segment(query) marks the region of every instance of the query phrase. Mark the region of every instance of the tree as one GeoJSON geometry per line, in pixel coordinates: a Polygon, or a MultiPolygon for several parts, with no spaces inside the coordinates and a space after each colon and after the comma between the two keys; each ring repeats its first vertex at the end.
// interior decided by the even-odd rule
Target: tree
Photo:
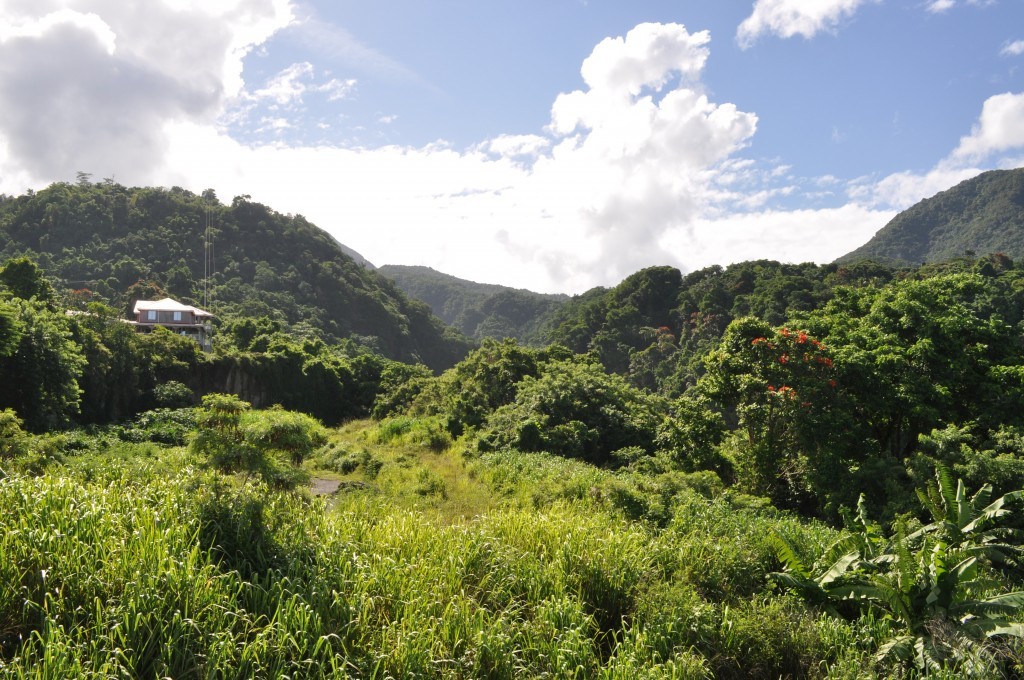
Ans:
{"type": "Polygon", "coordinates": [[[0,357],[0,408],[12,408],[18,413],[29,430],[39,432],[66,426],[79,410],[81,393],[78,381],[81,376],[85,361],[80,347],[73,341],[67,318],[64,314],[53,311],[41,301],[15,298],[9,302],[15,313],[17,325],[22,331],[15,351],[6,357],[0,357]]]}
{"type": "Polygon", "coordinates": [[[698,390],[723,406],[738,425],[736,440],[737,470],[742,484],[751,492],[769,496],[778,505],[813,510],[815,504],[823,506],[830,490],[845,483],[844,468],[851,443],[852,426],[840,404],[836,367],[829,349],[820,341],[803,330],[771,327],[767,322],[749,316],[733,321],[726,330],[718,349],[706,357],[707,372],[698,383],[698,390]]]}
{"type": "Polygon", "coordinates": [[[806,317],[807,328],[829,345],[840,371],[837,377],[850,397],[850,411],[869,428],[880,453],[901,460],[917,449],[919,436],[945,424],[973,421],[993,429],[1000,424],[1020,421],[1018,405],[1024,383],[1016,331],[1010,321],[1020,316],[1017,303],[1000,282],[975,274],[956,273],[894,283],[884,288],[839,289],[830,304],[806,317]]]}
{"type": "Polygon", "coordinates": [[[211,464],[225,472],[255,468],[255,452],[245,445],[241,427],[242,415],[250,409],[250,404],[233,395],[215,393],[203,395],[201,408],[196,413],[196,432],[190,444],[190,448],[193,452],[205,456],[211,464]]]}
{"type": "Polygon", "coordinates": [[[52,305],[56,302],[56,295],[53,288],[43,275],[37,264],[26,256],[9,260],[0,268],[0,281],[11,293],[15,297],[27,300],[34,298],[40,302],[52,305]]]}

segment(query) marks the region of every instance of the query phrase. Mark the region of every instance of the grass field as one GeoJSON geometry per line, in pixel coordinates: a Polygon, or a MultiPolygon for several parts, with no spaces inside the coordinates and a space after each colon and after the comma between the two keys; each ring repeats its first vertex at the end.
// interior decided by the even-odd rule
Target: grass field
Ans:
{"type": "Polygon", "coordinates": [[[873,652],[889,632],[887,622],[860,619],[852,623],[825,616],[775,589],[767,574],[779,568],[769,537],[776,531],[813,551],[835,538],[835,530],[778,513],[750,499],[716,492],[702,476],[618,474],[543,454],[470,454],[460,441],[447,440],[429,420],[354,422],[330,434],[330,442],[304,464],[311,476],[326,476],[345,482],[332,497],[312,497],[307,490],[274,491],[254,479],[209,471],[183,447],[124,442],[99,434],[35,467],[42,475],[12,471],[0,484],[0,676],[15,678],[408,678],[644,678],[861,677],[871,672],[873,652]]]}

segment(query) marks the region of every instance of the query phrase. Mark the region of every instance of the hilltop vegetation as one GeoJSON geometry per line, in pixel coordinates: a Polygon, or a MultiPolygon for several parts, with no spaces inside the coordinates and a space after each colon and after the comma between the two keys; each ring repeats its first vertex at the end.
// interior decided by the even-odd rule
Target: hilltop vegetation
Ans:
{"type": "Polygon", "coordinates": [[[902,264],[936,263],[969,254],[983,255],[1001,253],[1013,258],[1024,258],[1024,167],[1013,170],[999,170],[986,172],[920,202],[897,215],[866,244],[839,259],[839,263],[867,259],[902,264]]]}
{"type": "Polygon", "coordinates": [[[319,338],[329,343],[347,339],[392,359],[423,363],[437,370],[449,367],[466,353],[470,343],[435,318],[423,303],[408,299],[390,280],[355,262],[332,237],[300,216],[283,215],[244,196],[236,196],[229,205],[222,204],[211,189],[198,196],[183,189],[129,188],[110,181],[95,183],[83,176],[77,184],[61,183],[18,197],[0,197],[0,260],[25,255],[36,261],[61,289],[74,289],[81,299],[97,298],[127,315],[134,300],[170,296],[198,306],[203,302],[204,264],[209,246],[213,273],[208,283],[208,300],[220,323],[242,318],[263,319],[298,337],[319,338]],[[209,224],[213,245],[205,246],[204,235],[209,224]]]}

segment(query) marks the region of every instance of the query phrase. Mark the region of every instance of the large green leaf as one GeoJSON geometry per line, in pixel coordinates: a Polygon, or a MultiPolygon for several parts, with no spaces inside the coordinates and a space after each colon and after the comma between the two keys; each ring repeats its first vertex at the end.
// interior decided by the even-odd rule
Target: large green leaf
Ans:
{"type": "Polygon", "coordinates": [[[860,555],[856,552],[852,552],[844,555],[834,562],[826,572],[822,576],[817,579],[818,584],[824,587],[829,586],[839,578],[846,574],[850,567],[856,564],[860,561],[860,555]]]}
{"type": "Polygon", "coordinates": [[[879,649],[876,655],[876,659],[885,663],[890,663],[894,660],[905,661],[912,661],[914,657],[914,650],[915,636],[903,635],[892,639],[882,645],[879,649]]]}
{"type": "Polygon", "coordinates": [[[979,618],[965,621],[962,627],[965,632],[975,638],[989,638],[999,636],[1009,636],[1013,637],[1024,638],[1024,624],[1008,621],[1004,619],[992,618],[979,618]]]}
{"type": "Polygon", "coordinates": [[[975,531],[979,526],[993,519],[1004,516],[1010,512],[1005,508],[1010,503],[1018,501],[1024,497],[1024,490],[1017,490],[1003,495],[979,511],[978,515],[974,520],[963,527],[963,531],[967,533],[975,531]]]}

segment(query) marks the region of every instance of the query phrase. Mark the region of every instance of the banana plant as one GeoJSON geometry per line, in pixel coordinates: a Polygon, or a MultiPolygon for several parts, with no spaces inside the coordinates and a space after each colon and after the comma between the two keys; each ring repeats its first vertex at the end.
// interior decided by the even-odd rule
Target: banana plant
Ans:
{"type": "Polygon", "coordinates": [[[992,567],[1015,563],[1020,553],[1014,534],[999,525],[1012,513],[1010,505],[1023,494],[1017,491],[990,502],[991,488],[984,488],[969,498],[961,481],[954,487],[946,470],[938,470],[936,483],[920,495],[935,521],[911,533],[899,525],[894,536],[885,539],[877,525],[867,520],[862,496],[852,532],[830,546],[810,568],[794,545],[778,534],[774,539],[775,551],[786,570],[773,575],[776,581],[832,615],[848,612],[851,616],[869,610],[892,621],[899,633],[881,645],[876,658],[882,663],[914,667],[925,673],[943,668],[972,673],[998,665],[991,639],[999,637],[1024,638],[1024,625],[1016,620],[1024,609],[1024,591],[998,593],[1001,583],[992,567]]]}
{"type": "Polygon", "coordinates": [[[958,480],[954,488],[948,467],[937,466],[935,480],[923,490],[917,489],[918,497],[932,518],[932,522],[906,537],[909,541],[916,542],[927,536],[937,537],[952,547],[967,551],[1000,568],[1021,569],[1022,561],[1021,530],[1002,526],[999,520],[1010,516],[1012,504],[1024,498],[1024,490],[1013,491],[991,501],[992,487],[986,483],[972,497],[968,495],[962,480],[958,480]]]}

